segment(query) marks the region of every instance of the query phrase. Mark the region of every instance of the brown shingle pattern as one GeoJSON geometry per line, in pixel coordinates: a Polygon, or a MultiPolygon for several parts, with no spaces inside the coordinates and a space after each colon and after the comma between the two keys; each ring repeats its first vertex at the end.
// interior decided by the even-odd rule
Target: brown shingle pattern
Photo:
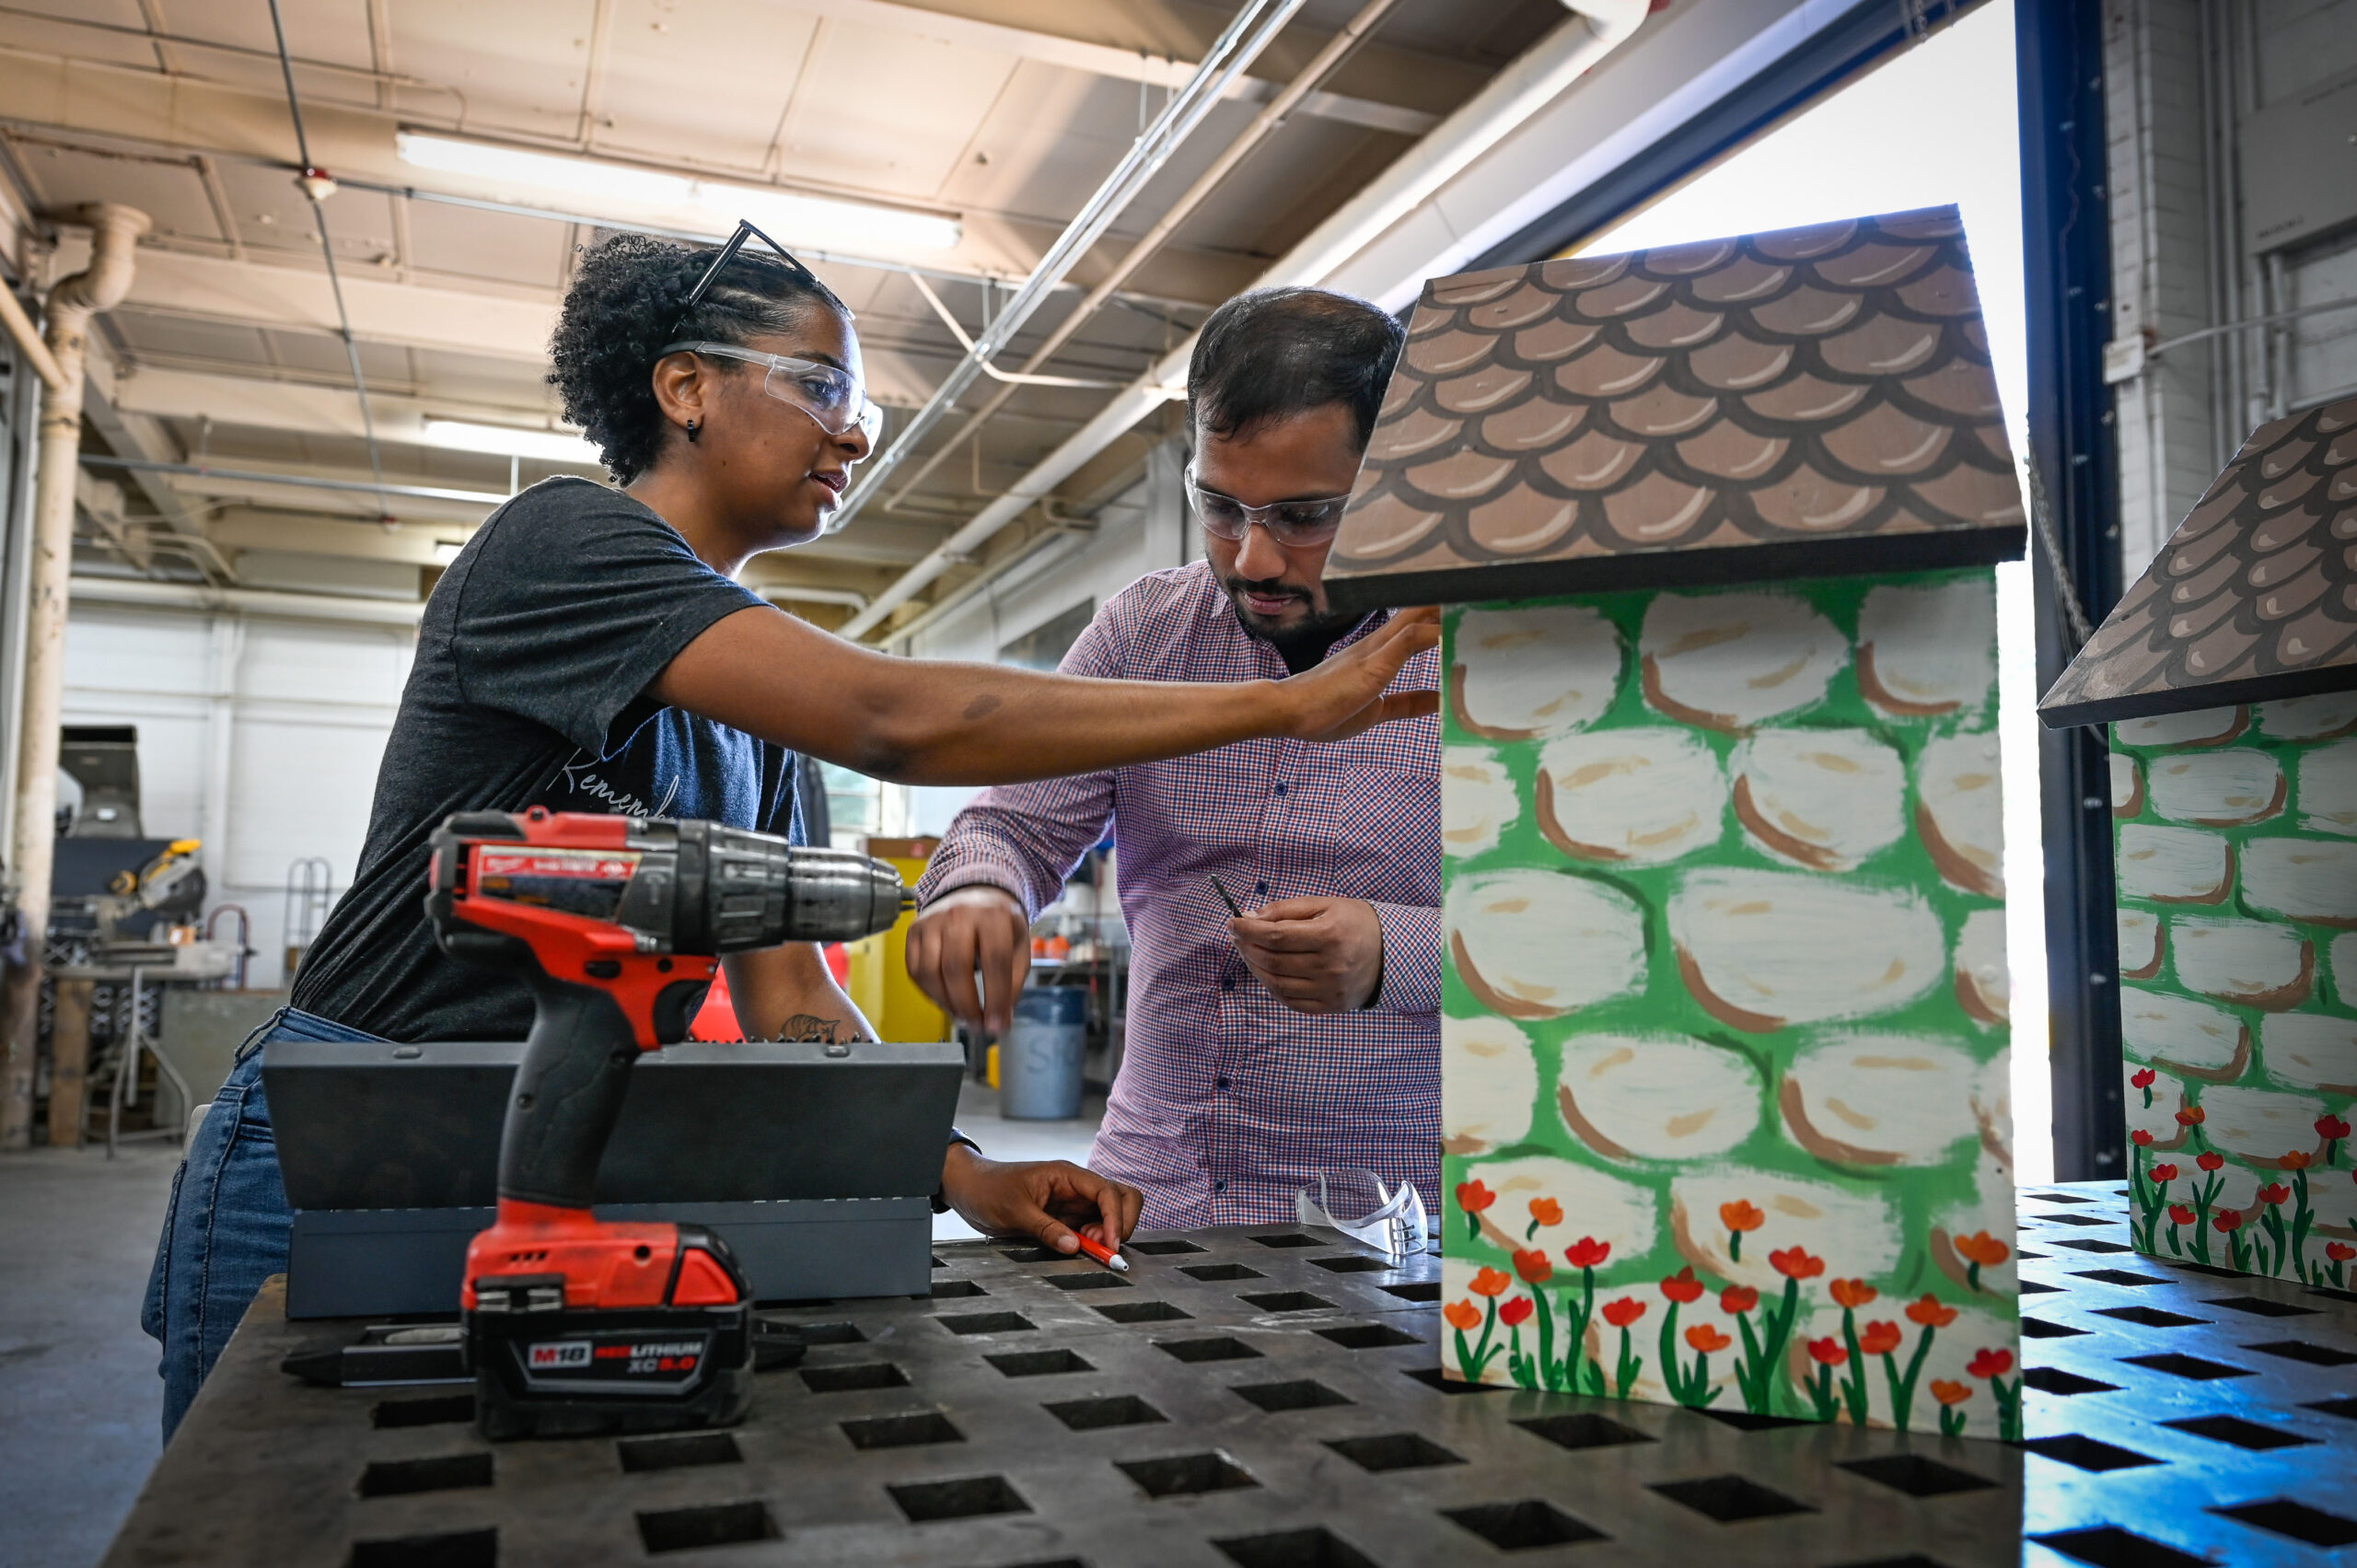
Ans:
{"type": "Polygon", "coordinates": [[[1957,211],[1945,207],[1613,256],[1582,257],[1431,281],[1419,303],[1327,575],[1338,605],[1369,606],[1985,563],[2020,553],[2024,519],[1957,211]]]}
{"type": "Polygon", "coordinates": [[[2041,702],[2040,715],[2050,725],[2077,725],[2357,688],[2357,398],[2264,424],[2256,430],[2041,702]]]}

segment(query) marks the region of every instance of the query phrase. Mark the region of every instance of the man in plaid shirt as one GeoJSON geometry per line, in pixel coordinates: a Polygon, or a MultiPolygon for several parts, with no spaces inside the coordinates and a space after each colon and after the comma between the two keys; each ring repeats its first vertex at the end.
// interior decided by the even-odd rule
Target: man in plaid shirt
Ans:
{"type": "MultiPolygon", "coordinates": [[[[987,791],[958,815],[923,876],[907,954],[913,979],[969,1025],[1004,1032],[1029,960],[1028,922],[1112,823],[1132,958],[1126,1051],[1089,1166],[1145,1193],[1144,1224],[1170,1227],[1291,1220],[1294,1192],[1323,1168],[1360,1167],[1435,1194],[1439,1140],[1440,842],[1438,721],[1431,715],[1387,725],[1343,742],[1249,741],[1178,761],[987,791]],[[1232,919],[1208,879],[1216,876],[1247,912],[1232,919]]],[[[1061,664],[1064,674],[1197,682],[1272,679],[1310,668],[1385,621],[1332,613],[1320,586],[1323,566],[1402,340],[1399,324],[1365,302],[1311,289],[1240,296],[1207,319],[1190,366],[1190,500],[1203,527],[1207,560],[1145,576],[1106,603],[1061,664]]],[[[1410,660],[1392,691],[1436,689],[1437,651],[1410,660]]]]}

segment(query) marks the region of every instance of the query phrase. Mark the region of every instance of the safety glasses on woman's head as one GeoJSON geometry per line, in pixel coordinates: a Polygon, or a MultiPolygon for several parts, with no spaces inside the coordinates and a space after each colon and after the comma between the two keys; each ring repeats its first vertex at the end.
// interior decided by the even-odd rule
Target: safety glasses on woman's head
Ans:
{"type": "Polygon", "coordinates": [[[1252,526],[1260,526],[1281,545],[1306,546],[1331,541],[1339,528],[1350,497],[1344,494],[1251,505],[1199,485],[1190,468],[1185,480],[1188,496],[1207,533],[1232,541],[1244,540],[1252,526]]]}
{"type": "Polygon", "coordinates": [[[666,344],[659,354],[691,353],[731,359],[767,366],[762,390],[769,396],[800,409],[830,435],[841,436],[858,427],[872,446],[881,430],[882,410],[866,397],[860,380],[842,369],[818,361],[761,353],[733,345],[705,341],[690,341],[666,344]]]}

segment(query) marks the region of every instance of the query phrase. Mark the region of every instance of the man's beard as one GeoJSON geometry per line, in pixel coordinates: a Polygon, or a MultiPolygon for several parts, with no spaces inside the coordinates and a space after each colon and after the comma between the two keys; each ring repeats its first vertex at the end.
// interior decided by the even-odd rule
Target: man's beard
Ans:
{"type": "Polygon", "coordinates": [[[1238,622],[1248,633],[1282,650],[1313,648],[1322,652],[1359,621],[1363,613],[1316,610],[1313,598],[1297,587],[1279,580],[1249,580],[1225,575],[1220,580],[1237,611],[1238,622]],[[1242,596],[1248,592],[1293,598],[1310,607],[1308,615],[1283,626],[1273,625],[1244,603],[1242,596]]]}

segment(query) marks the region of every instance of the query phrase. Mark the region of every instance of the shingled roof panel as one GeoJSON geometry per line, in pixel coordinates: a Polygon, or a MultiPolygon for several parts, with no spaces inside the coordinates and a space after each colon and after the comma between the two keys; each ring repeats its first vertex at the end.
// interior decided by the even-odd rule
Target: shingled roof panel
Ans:
{"type": "Polygon", "coordinates": [[[2020,553],[2025,522],[1956,209],[1945,207],[1604,257],[1582,257],[1434,280],[1426,285],[1327,572],[1331,598],[1344,608],[1831,574],[1898,571],[1993,561],[2020,553]]]}
{"type": "Polygon", "coordinates": [[[2349,399],[2269,424],[2256,430],[2040,703],[2040,716],[2051,726],[2085,724],[2357,689],[2357,399],[2349,399]]]}

